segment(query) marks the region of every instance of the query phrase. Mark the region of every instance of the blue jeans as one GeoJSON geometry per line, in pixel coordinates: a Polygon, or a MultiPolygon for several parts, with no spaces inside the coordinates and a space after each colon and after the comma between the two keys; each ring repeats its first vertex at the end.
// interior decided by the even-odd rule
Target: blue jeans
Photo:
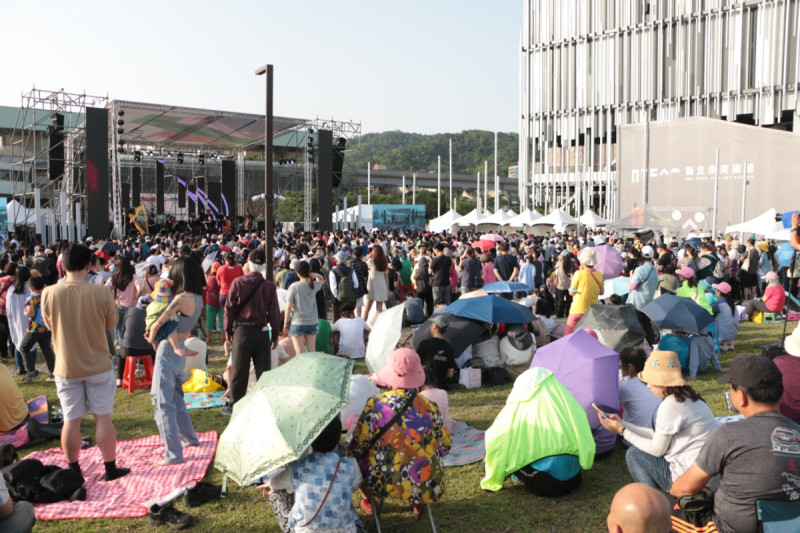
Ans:
{"type": "Polygon", "coordinates": [[[124,326],[125,317],[127,312],[128,308],[127,306],[117,306],[118,314],[118,323],[114,331],[114,338],[119,348],[123,347],[122,346],[122,330],[124,326]]]}
{"type": "Polygon", "coordinates": [[[151,392],[155,408],[154,417],[160,434],[165,446],[165,453],[164,462],[171,464],[183,463],[183,449],[182,440],[189,445],[195,445],[199,443],[185,405],[182,385],[184,378],[185,359],[175,354],[169,340],[162,340],[158,346],[151,392]]]}
{"type": "Polygon", "coordinates": [[[661,491],[668,492],[672,484],[672,480],[670,471],[669,464],[663,457],[656,457],[640,450],[634,446],[630,446],[626,453],[626,461],[629,472],[634,481],[645,484],[661,491]]]}
{"type": "Polygon", "coordinates": [[[12,514],[5,518],[0,518],[0,530],[17,533],[31,533],[35,520],[33,505],[25,501],[14,502],[12,514]]]}

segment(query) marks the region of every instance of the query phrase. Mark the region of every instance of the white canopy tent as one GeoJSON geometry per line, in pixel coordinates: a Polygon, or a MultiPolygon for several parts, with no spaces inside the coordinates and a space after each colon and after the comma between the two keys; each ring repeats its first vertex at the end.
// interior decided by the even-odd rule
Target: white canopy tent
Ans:
{"type": "Polygon", "coordinates": [[[542,217],[542,215],[536,211],[533,211],[529,209],[526,209],[519,214],[507,220],[506,225],[513,228],[523,228],[537,224],[542,217]]]}
{"type": "Polygon", "coordinates": [[[578,219],[582,224],[587,226],[593,229],[599,227],[605,226],[610,222],[590,210],[586,210],[578,219]]]}
{"type": "Polygon", "coordinates": [[[776,221],[776,217],[778,214],[777,209],[771,208],[754,218],[741,223],[725,227],[725,233],[740,233],[762,235],[771,238],[779,238],[772,235],[780,235],[784,229],[782,222],[776,221]]]}
{"type": "Polygon", "coordinates": [[[511,218],[506,212],[501,209],[494,214],[483,219],[478,222],[477,229],[486,231],[485,230],[497,228],[507,225],[507,220],[511,218]]]}
{"type": "Polygon", "coordinates": [[[440,232],[449,231],[453,225],[457,223],[462,217],[458,212],[452,209],[440,216],[428,222],[428,229],[433,232],[440,232]]]}
{"type": "Polygon", "coordinates": [[[576,226],[580,224],[580,221],[561,209],[556,209],[549,214],[539,219],[535,223],[535,225],[548,225],[553,226],[554,230],[559,232],[563,231],[569,226],[576,226]]]}
{"type": "Polygon", "coordinates": [[[457,221],[457,225],[462,227],[466,227],[476,225],[480,222],[479,221],[486,217],[482,214],[476,209],[474,209],[468,213],[461,218],[457,221]]]}

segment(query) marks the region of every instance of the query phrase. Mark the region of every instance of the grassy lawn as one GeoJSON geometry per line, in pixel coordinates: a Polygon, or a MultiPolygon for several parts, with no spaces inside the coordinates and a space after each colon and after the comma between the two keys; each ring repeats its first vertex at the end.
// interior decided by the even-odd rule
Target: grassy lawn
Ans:
{"type": "MultiPolygon", "coordinates": [[[[619,445],[611,456],[597,462],[590,471],[584,472],[582,485],[572,494],[562,498],[544,499],[527,493],[520,484],[507,480],[504,489],[496,494],[482,491],[478,484],[483,475],[482,464],[450,468],[446,472],[447,490],[444,500],[433,506],[436,523],[441,531],[487,532],[534,531],[604,531],[606,514],[614,492],[630,481],[624,461],[624,451],[619,445]]],[[[271,511],[256,488],[241,489],[233,483],[225,500],[187,511],[197,519],[192,530],[213,532],[230,531],[279,531],[271,511]]],[[[450,396],[451,416],[480,429],[488,428],[503,405],[511,385],[502,387],[455,391],[450,396]]],[[[124,440],[157,434],[148,391],[140,388],[133,395],[121,390],[117,393],[114,418],[118,439],[124,440]]],[[[39,521],[35,530],[48,532],[151,531],[146,518],[130,519],[39,521]]],[[[736,353],[760,354],[762,344],[779,340],[783,325],[742,323],[735,351],[721,354],[722,365],[727,368],[736,353]]],[[[728,415],[723,394],[724,388],[716,383],[717,372],[708,371],[693,382],[717,416],[728,415]]],[[[221,433],[229,420],[216,409],[190,411],[196,431],[216,430],[221,433]]],[[[57,402],[54,384],[40,380],[35,383],[20,386],[27,399],[44,393],[51,402],[57,402]]],[[[225,365],[217,337],[211,348],[210,371],[222,373],[225,365]]],[[[386,505],[384,521],[411,516],[407,510],[399,506],[386,505]]],[[[403,529],[403,531],[430,531],[426,520],[403,529]]],[[[46,445],[22,449],[21,455],[59,445],[54,441],[46,445]]],[[[205,477],[208,482],[221,483],[221,476],[212,468],[205,477]]],[[[83,435],[94,435],[94,427],[90,418],[84,421],[83,435]]],[[[366,367],[360,362],[356,371],[365,372],[366,367]]],[[[13,367],[13,361],[8,359],[2,362],[13,367]]],[[[181,501],[175,505],[184,511],[181,501]]],[[[365,523],[374,524],[370,517],[365,523]]]]}

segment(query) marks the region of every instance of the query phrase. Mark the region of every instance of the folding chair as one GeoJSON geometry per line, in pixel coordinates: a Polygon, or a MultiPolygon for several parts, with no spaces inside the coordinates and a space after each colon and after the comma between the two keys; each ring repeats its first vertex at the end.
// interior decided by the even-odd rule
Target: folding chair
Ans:
{"type": "Polygon", "coordinates": [[[787,502],[781,501],[757,500],[756,505],[758,521],[761,526],[762,533],[797,533],[800,529],[800,501],[787,502]]]}
{"type": "MultiPolygon", "coordinates": [[[[386,500],[385,497],[377,501],[371,493],[369,499],[369,500],[373,510],[373,515],[377,533],[382,533],[382,528],[379,517],[381,511],[386,500]]],[[[413,519],[394,522],[390,524],[384,524],[383,528],[393,528],[414,523],[416,523],[420,518],[422,513],[419,515],[414,517],[413,519]]],[[[432,533],[437,533],[437,529],[434,520],[430,504],[423,504],[426,508],[432,529],[432,533]]]]}

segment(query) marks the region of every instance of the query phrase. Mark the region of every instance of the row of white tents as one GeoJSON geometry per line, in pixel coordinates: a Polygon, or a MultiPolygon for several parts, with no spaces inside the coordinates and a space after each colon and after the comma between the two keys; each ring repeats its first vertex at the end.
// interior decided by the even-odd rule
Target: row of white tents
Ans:
{"type": "Polygon", "coordinates": [[[548,231],[552,229],[559,232],[571,229],[580,225],[596,228],[607,225],[608,221],[600,217],[592,211],[587,211],[577,219],[562,209],[557,209],[546,215],[527,209],[518,215],[511,210],[499,210],[493,214],[487,211],[482,213],[475,209],[464,215],[460,215],[455,210],[450,210],[438,218],[429,221],[428,228],[432,232],[456,231],[460,228],[470,228],[480,231],[486,231],[497,230],[501,228],[516,229],[521,229],[527,232],[548,231]]]}

